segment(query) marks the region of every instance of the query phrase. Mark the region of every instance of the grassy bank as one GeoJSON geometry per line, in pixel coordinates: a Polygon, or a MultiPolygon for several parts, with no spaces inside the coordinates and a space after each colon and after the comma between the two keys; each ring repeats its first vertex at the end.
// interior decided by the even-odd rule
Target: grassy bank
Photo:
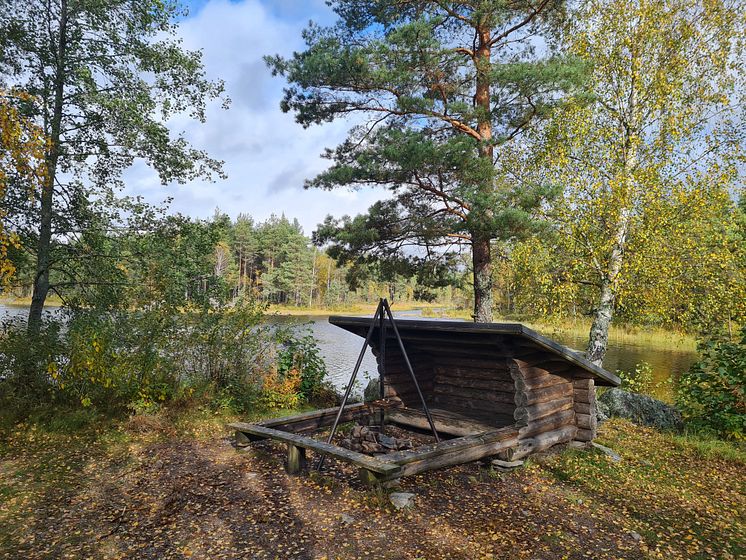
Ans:
{"type": "MultiPolygon", "coordinates": [[[[4,305],[18,307],[28,307],[31,303],[31,297],[22,297],[9,296],[0,298],[0,305],[4,305]]],[[[51,295],[46,298],[45,306],[56,307],[62,305],[62,301],[57,295],[51,295]]]]}
{"type": "MultiPolygon", "coordinates": [[[[628,325],[612,325],[609,335],[610,341],[622,344],[628,344],[658,349],[669,350],[673,348],[686,351],[696,351],[696,339],[689,334],[657,328],[628,325]]],[[[551,320],[523,319],[512,317],[496,317],[494,322],[520,322],[541,333],[551,337],[571,336],[581,338],[587,338],[590,328],[590,320],[580,319],[557,319],[551,320]]],[[[429,317],[457,318],[471,321],[471,312],[466,310],[435,308],[423,310],[423,315],[429,317]]]]}
{"type": "Polygon", "coordinates": [[[616,464],[599,451],[566,451],[532,459],[525,467],[504,475],[472,463],[405,479],[401,490],[416,494],[414,509],[395,511],[384,493],[359,486],[352,470],[330,461],[330,471],[321,476],[288,477],[282,468],[283,448],[271,443],[256,444],[240,452],[231,447],[225,425],[233,416],[194,408],[119,421],[66,418],[3,428],[0,440],[0,558],[278,558],[319,559],[386,558],[391,559],[580,558],[739,558],[746,552],[746,452],[729,444],[671,436],[614,419],[602,427],[598,440],[616,450],[623,459],[616,464]]]}
{"type": "MultiPolygon", "coordinates": [[[[276,305],[271,305],[268,312],[283,315],[302,315],[323,316],[336,314],[355,315],[372,315],[376,310],[378,302],[366,304],[365,303],[340,306],[312,306],[308,307],[304,306],[276,305]]],[[[421,310],[425,313],[436,313],[438,309],[442,308],[442,305],[419,302],[396,302],[390,306],[393,312],[421,310]]]]}

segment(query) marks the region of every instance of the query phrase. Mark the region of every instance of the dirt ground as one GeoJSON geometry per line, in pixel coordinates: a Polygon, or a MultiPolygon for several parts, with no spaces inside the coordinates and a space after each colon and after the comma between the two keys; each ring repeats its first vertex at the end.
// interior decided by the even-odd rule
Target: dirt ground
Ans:
{"type": "Polygon", "coordinates": [[[167,431],[155,437],[125,430],[117,439],[103,433],[89,439],[67,436],[63,442],[46,434],[11,436],[0,459],[0,559],[62,558],[345,559],[418,559],[699,558],[736,558],[744,549],[744,512],[746,505],[743,463],[686,455],[698,472],[696,488],[703,495],[691,496],[692,487],[682,488],[681,504],[667,494],[671,481],[658,479],[657,458],[636,460],[634,446],[646,439],[660,447],[657,434],[625,423],[606,425],[604,442],[615,446],[624,459],[618,464],[599,452],[564,451],[530,461],[526,466],[509,473],[498,473],[477,462],[404,479],[398,491],[415,493],[413,508],[396,511],[384,490],[362,487],[351,467],[328,459],[325,473],[289,477],[283,469],[284,447],[267,441],[237,451],[227,433],[199,438],[167,431]],[[638,440],[629,441],[630,432],[638,433],[638,440]]]}

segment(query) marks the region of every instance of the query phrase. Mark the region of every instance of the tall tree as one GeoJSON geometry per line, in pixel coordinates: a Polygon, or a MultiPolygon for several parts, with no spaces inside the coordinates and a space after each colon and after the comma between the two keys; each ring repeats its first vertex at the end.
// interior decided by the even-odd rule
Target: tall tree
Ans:
{"type": "Polygon", "coordinates": [[[674,200],[681,191],[733,183],[737,180],[737,157],[743,145],[744,133],[736,95],[743,93],[744,23],[741,1],[704,2],[694,0],[584,0],[573,15],[566,39],[569,53],[586,61],[593,68],[589,86],[593,101],[567,107],[557,115],[548,149],[559,183],[566,186],[563,224],[585,253],[585,261],[591,265],[593,278],[585,278],[598,288],[587,354],[592,361],[600,363],[606,352],[609,330],[625,274],[631,272],[630,239],[637,239],[644,247],[644,224],[655,224],[655,208],[665,199],[674,200]]]}
{"type": "Polygon", "coordinates": [[[172,116],[184,113],[203,122],[206,101],[221,95],[222,84],[206,80],[199,52],[184,51],[175,35],[175,20],[185,14],[173,0],[146,0],[135,2],[119,0],[0,0],[0,69],[4,81],[16,84],[39,101],[22,104],[21,110],[42,127],[50,142],[45,154],[47,176],[36,203],[14,209],[19,214],[18,225],[35,252],[36,260],[28,331],[38,332],[44,302],[53,284],[51,273],[57,272],[66,282],[74,282],[74,267],[60,265],[82,255],[68,253],[75,247],[86,246],[73,242],[86,230],[92,199],[101,207],[114,202],[114,189],[121,184],[120,174],[139,157],[155,169],[163,183],[219,173],[220,163],[188,145],[183,136],[171,137],[165,123],[172,116]]]}
{"type": "Polygon", "coordinates": [[[580,67],[548,54],[552,32],[563,12],[560,0],[510,1],[498,0],[451,1],[445,0],[334,0],[330,2],[340,19],[336,27],[322,28],[312,24],[304,33],[307,49],[287,59],[277,56],[266,59],[275,73],[285,76],[289,83],[282,105],[283,110],[296,112],[298,122],[307,126],[358,113],[365,123],[353,128],[347,141],[326,154],[335,164],[307,185],[321,188],[378,185],[392,189],[395,201],[374,207],[369,217],[370,246],[384,246],[400,260],[412,255],[414,246],[419,257],[438,257],[455,244],[468,243],[472,254],[475,322],[492,320],[492,285],[490,240],[509,237],[530,226],[532,212],[544,194],[506,180],[499,170],[501,146],[517,137],[535,117],[543,115],[557,102],[557,93],[578,82],[580,67]],[[547,55],[537,59],[537,47],[547,55]]]}

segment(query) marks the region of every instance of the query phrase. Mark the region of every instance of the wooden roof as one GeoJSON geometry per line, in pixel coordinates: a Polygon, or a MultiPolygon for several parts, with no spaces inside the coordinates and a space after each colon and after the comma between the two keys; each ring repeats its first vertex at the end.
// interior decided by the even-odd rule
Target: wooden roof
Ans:
{"type": "MultiPolygon", "coordinates": [[[[442,343],[438,353],[447,354],[449,349],[468,344],[476,351],[480,349],[496,349],[506,357],[520,358],[528,354],[541,354],[547,363],[561,361],[576,366],[576,371],[585,373],[584,377],[594,377],[597,385],[617,386],[621,383],[618,376],[590,362],[582,355],[554,341],[519,323],[474,323],[458,321],[396,319],[396,323],[405,346],[425,339],[442,343]]],[[[329,322],[362,337],[366,336],[371,320],[367,317],[330,316],[329,322]]],[[[376,330],[371,343],[374,348],[379,345],[379,336],[376,330]]],[[[387,339],[394,337],[393,329],[387,328],[387,339]]]]}

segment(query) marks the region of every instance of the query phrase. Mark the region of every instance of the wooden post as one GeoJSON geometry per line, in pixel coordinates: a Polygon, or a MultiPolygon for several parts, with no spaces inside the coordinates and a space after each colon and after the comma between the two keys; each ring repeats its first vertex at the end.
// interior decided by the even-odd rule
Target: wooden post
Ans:
{"type": "Polygon", "coordinates": [[[374,486],[380,483],[379,479],[375,473],[369,470],[364,468],[360,468],[358,472],[361,482],[367,486],[374,486]]]}
{"type": "Polygon", "coordinates": [[[291,443],[288,443],[288,451],[287,470],[288,474],[300,474],[306,467],[306,449],[295,445],[291,443]]]}

